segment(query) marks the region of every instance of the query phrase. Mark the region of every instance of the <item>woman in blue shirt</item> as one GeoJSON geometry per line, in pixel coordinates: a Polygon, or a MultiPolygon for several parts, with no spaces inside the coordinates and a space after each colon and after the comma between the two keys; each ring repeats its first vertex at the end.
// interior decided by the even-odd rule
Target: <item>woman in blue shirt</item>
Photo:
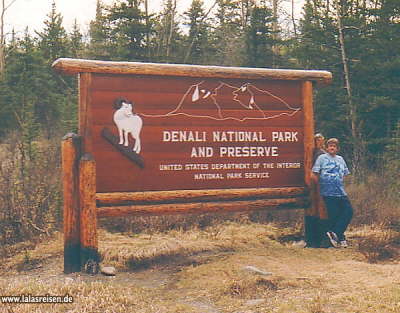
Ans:
{"type": "Polygon", "coordinates": [[[353,216],[353,209],[346,192],[344,188],[344,177],[350,174],[346,163],[342,157],[337,154],[339,147],[339,142],[337,138],[332,138],[327,141],[326,153],[319,156],[316,161],[312,169],[312,171],[318,178],[320,186],[320,192],[328,211],[329,221],[329,231],[326,233],[330,241],[334,247],[348,247],[347,242],[344,234],[353,216]]]}

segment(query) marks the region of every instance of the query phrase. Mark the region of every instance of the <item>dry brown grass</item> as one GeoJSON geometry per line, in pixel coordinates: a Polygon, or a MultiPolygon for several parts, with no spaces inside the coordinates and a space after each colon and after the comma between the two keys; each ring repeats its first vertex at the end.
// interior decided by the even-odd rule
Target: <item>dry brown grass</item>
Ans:
{"type": "Polygon", "coordinates": [[[60,181],[59,177],[60,159],[59,143],[43,139],[39,142],[25,142],[21,134],[15,133],[6,138],[0,147],[1,152],[0,167],[0,245],[12,244],[23,241],[40,239],[43,235],[47,236],[59,227],[59,223],[62,215],[60,210],[61,204],[60,181]]]}
{"type": "Polygon", "coordinates": [[[181,258],[206,252],[223,252],[232,251],[244,248],[250,241],[252,245],[264,246],[273,243],[272,239],[282,233],[288,232],[290,229],[279,229],[276,225],[270,224],[266,225],[256,224],[252,224],[251,228],[246,224],[240,224],[232,222],[225,223],[208,227],[204,229],[192,229],[188,231],[178,230],[173,230],[167,233],[142,234],[129,236],[104,232],[100,235],[104,244],[101,245],[101,253],[103,257],[103,262],[113,265],[121,269],[125,268],[132,269],[146,268],[152,265],[161,264],[167,262],[172,259],[176,260],[181,258]]]}
{"type": "Polygon", "coordinates": [[[365,226],[359,228],[353,235],[357,239],[358,245],[358,249],[366,258],[368,262],[375,263],[384,261],[388,261],[396,259],[400,256],[400,234],[398,231],[394,230],[383,224],[379,225],[375,225],[365,226]]]}
{"type": "Polygon", "coordinates": [[[388,176],[393,176],[393,173],[390,173],[383,171],[366,174],[364,179],[358,182],[354,182],[345,186],[355,211],[354,217],[352,223],[354,225],[368,225],[380,223],[389,224],[400,219],[400,192],[395,187],[392,179],[387,179],[388,176]]]}
{"type": "Polygon", "coordinates": [[[372,264],[365,262],[365,256],[358,251],[356,243],[366,236],[385,231],[378,226],[374,228],[356,228],[349,232],[350,242],[354,245],[348,249],[300,249],[290,242],[280,243],[278,239],[296,231],[290,228],[281,228],[274,224],[263,225],[249,222],[244,224],[229,222],[202,229],[193,229],[189,231],[177,230],[162,233],[140,234],[119,234],[100,231],[100,246],[105,265],[111,264],[119,267],[117,277],[93,276],[80,274],[62,275],[62,242],[60,234],[28,251],[30,260],[34,260],[39,267],[27,267],[18,269],[20,265],[26,263],[24,251],[2,263],[0,279],[0,294],[64,295],[68,294],[74,297],[74,304],[41,305],[37,304],[1,305],[0,312],[15,313],[41,312],[52,313],[74,312],[193,313],[235,313],[242,312],[263,313],[267,312],[326,313],[347,313],[398,312],[400,300],[400,265],[396,263],[372,264]],[[267,277],[243,269],[250,265],[271,273],[267,277]],[[146,260],[148,268],[144,267],[140,260],[146,260]],[[132,272],[132,259],[136,262],[132,272]]]}

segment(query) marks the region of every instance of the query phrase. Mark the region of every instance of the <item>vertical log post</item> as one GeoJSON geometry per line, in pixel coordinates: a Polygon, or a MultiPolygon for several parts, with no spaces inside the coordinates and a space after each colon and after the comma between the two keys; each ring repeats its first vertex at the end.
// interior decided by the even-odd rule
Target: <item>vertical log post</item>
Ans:
{"type": "Polygon", "coordinates": [[[311,180],[311,175],[312,161],[314,146],[314,122],[313,99],[313,87],[311,81],[306,81],[302,83],[302,96],[304,119],[304,178],[306,186],[310,188],[311,180]]]}
{"type": "Polygon", "coordinates": [[[318,213],[315,209],[316,205],[315,193],[312,187],[311,176],[311,171],[313,158],[314,142],[314,123],[313,100],[313,87],[311,81],[306,81],[302,83],[302,99],[304,118],[304,178],[305,184],[308,188],[310,196],[310,204],[305,208],[304,225],[304,230],[306,245],[312,247],[320,247],[320,237],[318,213]]]}
{"type": "Polygon", "coordinates": [[[92,153],[92,129],[91,131],[92,123],[92,110],[90,106],[91,102],[91,94],[90,90],[92,82],[92,73],[79,73],[79,110],[78,114],[79,120],[79,134],[82,138],[82,145],[83,153],[92,153]]]}
{"type": "Polygon", "coordinates": [[[80,156],[80,138],[77,134],[69,133],[62,138],[62,169],[63,191],[63,199],[64,203],[63,210],[64,251],[64,273],[78,272],[81,270],[80,261],[80,228],[79,195],[78,176],[79,169],[78,164],[80,156]]]}
{"type": "Polygon", "coordinates": [[[79,172],[80,202],[81,211],[80,218],[80,226],[81,262],[82,270],[88,273],[94,274],[98,272],[100,258],[99,257],[98,249],[97,228],[96,196],[96,166],[95,161],[91,155],[87,153],[80,159],[79,172]]]}

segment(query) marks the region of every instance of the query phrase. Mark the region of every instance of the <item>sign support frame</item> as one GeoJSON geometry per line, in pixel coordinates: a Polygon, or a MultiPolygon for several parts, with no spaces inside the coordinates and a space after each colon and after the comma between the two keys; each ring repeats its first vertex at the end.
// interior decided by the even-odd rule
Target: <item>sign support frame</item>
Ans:
{"type": "Polygon", "coordinates": [[[310,214],[308,191],[311,181],[312,156],[314,144],[313,82],[328,85],[332,78],[331,73],[324,71],[313,71],[231,68],[224,67],[123,62],[113,62],[67,59],[57,59],[53,65],[55,70],[68,74],[79,74],[79,135],[67,134],[62,141],[62,161],[64,208],[64,274],[80,271],[97,272],[100,259],[98,250],[97,227],[97,217],[175,214],[196,214],[208,212],[226,212],[271,209],[305,208],[305,215],[310,214]],[[96,192],[96,163],[93,158],[92,133],[91,127],[93,116],[90,108],[93,73],[122,74],[170,75],[196,77],[263,79],[300,81],[304,127],[304,187],[260,188],[161,191],[149,192],[96,192]]]}

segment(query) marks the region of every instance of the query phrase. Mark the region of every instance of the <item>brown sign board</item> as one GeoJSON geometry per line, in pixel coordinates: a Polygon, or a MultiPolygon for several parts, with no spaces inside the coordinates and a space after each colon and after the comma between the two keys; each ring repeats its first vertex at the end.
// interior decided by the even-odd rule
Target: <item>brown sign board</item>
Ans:
{"type": "Polygon", "coordinates": [[[239,69],[232,75],[232,68],[162,65],[150,64],[128,63],[136,67],[132,70],[117,62],[107,62],[60,59],[54,66],[62,71],[71,73],[89,73],[81,76],[81,106],[86,111],[79,124],[86,129],[85,150],[93,155],[96,162],[97,192],[129,192],[247,188],[305,187],[305,159],[311,151],[305,151],[305,131],[308,127],[305,106],[313,106],[305,83],[330,81],[330,73],[319,71],[298,71],[247,69],[239,69]],[[122,98],[127,103],[131,102],[131,113],[124,117],[123,108],[115,107],[115,101],[122,98]],[[120,134],[118,123],[130,124],[120,134]],[[110,70],[109,63],[115,63],[116,69],[110,70]],[[126,150],[125,155],[118,146],[126,150]],[[83,77],[91,78],[82,82],[83,77]]]}
{"type": "Polygon", "coordinates": [[[331,80],[330,72],[163,64],[65,59],[58,59],[52,66],[62,73],[79,75],[79,135],[67,134],[62,140],[62,161],[64,236],[64,273],[83,270],[96,273],[99,260],[97,233],[97,217],[245,211],[272,208],[302,208],[306,207],[314,140],[312,93],[313,83],[326,84],[331,80]]]}

